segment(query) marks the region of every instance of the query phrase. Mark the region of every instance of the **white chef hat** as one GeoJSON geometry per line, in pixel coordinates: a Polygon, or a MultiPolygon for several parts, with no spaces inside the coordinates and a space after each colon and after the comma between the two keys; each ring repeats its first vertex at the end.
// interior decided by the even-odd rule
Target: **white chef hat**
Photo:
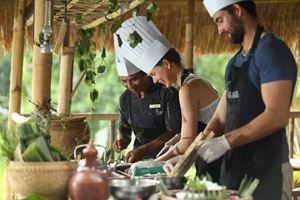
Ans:
{"type": "Polygon", "coordinates": [[[116,35],[114,35],[114,43],[115,51],[116,63],[116,67],[118,75],[119,76],[129,76],[138,72],[140,71],[142,71],[138,68],[133,64],[129,61],[124,58],[119,52],[118,41],[116,35]]]}
{"type": "Polygon", "coordinates": [[[122,41],[121,47],[119,47],[118,51],[124,58],[132,63],[137,67],[146,73],[149,74],[152,69],[160,60],[171,48],[171,46],[168,41],[151,21],[147,21],[146,17],[142,16],[137,16],[129,19],[122,23],[121,27],[117,31],[114,35],[119,35],[122,41]],[[129,34],[133,33],[135,31],[142,37],[142,42],[138,43],[136,47],[132,48],[128,40],[129,34]]]}
{"type": "Polygon", "coordinates": [[[204,0],[203,3],[206,8],[208,12],[211,17],[218,11],[225,7],[239,2],[246,1],[253,1],[251,0],[204,0]]]}

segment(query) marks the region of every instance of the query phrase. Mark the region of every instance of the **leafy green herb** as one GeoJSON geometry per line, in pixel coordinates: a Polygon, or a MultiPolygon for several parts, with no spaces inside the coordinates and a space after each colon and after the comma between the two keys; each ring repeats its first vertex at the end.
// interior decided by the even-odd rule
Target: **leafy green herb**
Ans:
{"type": "Polygon", "coordinates": [[[134,48],[140,43],[141,43],[143,39],[142,38],[138,33],[139,32],[134,31],[133,33],[129,34],[128,39],[127,39],[130,44],[131,47],[134,48]]]}
{"type": "Polygon", "coordinates": [[[150,21],[152,18],[153,14],[157,9],[158,11],[158,7],[157,4],[153,3],[155,2],[150,2],[150,3],[147,8],[146,13],[147,20],[150,21]]]}
{"type": "Polygon", "coordinates": [[[186,182],[186,187],[190,189],[204,190],[208,189],[207,188],[204,182],[197,177],[193,178],[189,177],[187,183],[186,182]]]}
{"type": "Polygon", "coordinates": [[[11,127],[9,130],[6,126],[7,121],[4,121],[4,122],[0,124],[0,157],[5,159],[5,161],[15,160],[14,159],[14,152],[17,146],[19,139],[14,127],[11,127]]]}
{"type": "Polygon", "coordinates": [[[257,187],[259,183],[259,180],[256,178],[248,178],[247,175],[245,175],[241,182],[239,189],[239,193],[240,197],[250,197],[253,193],[257,187]]]}

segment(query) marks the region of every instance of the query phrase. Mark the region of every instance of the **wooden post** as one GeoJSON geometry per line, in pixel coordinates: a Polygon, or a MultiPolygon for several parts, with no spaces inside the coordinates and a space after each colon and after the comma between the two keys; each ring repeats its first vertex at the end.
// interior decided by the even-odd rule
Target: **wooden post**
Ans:
{"type": "MultiPolygon", "coordinates": [[[[51,96],[50,92],[51,88],[51,77],[52,57],[52,53],[45,54],[41,53],[41,48],[34,44],[33,51],[33,57],[32,92],[32,99],[33,103],[42,106],[42,109],[45,104],[50,103],[51,96]]],[[[45,4],[45,0],[35,0],[34,17],[34,40],[39,42],[39,35],[41,31],[44,24],[45,4]]],[[[33,106],[33,110],[35,111],[35,106],[33,106]]]]}
{"type": "Polygon", "coordinates": [[[9,107],[9,120],[11,115],[14,112],[20,113],[21,105],[21,99],[22,77],[23,64],[24,48],[24,44],[25,22],[24,17],[26,1],[24,0],[18,0],[15,5],[14,16],[13,34],[12,49],[11,65],[10,80],[10,84],[9,107]]]}
{"type": "Polygon", "coordinates": [[[194,14],[195,0],[187,0],[187,13],[186,24],[186,28],[185,47],[185,55],[186,61],[185,65],[187,69],[193,70],[193,42],[194,22],[194,14]]]}
{"type": "Polygon", "coordinates": [[[71,101],[72,83],[73,67],[74,55],[75,47],[63,47],[61,59],[60,71],[59,84],[58,103],[58,107],[57,112],[59,116],[69,115],[71,111],[71,101]]]}
{"type": "MultiPolygon", "coordinates": [[[[25,0],[19,0],[15,2],[14,15],[13,33],[12,50],[11,64],[10,81],[9,107],[9,126],[12,125],[11,114],[14,112],[20,113],[21,105],[21,99],[22,77],[23,66],[24,46],[25,20],[24,18],[25,12],[25,8],[26,4],[25,0]]],[[[5,171],[4,195],[6,200],[13,200],[14,196],[10,186],[8,182],[7,173],[5,171]]]]}

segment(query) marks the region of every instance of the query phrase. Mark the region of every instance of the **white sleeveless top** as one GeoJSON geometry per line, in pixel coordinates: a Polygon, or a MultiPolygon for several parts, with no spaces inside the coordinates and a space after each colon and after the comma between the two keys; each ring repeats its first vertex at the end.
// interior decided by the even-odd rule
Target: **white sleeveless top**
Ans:
{"type": "MultiPolygon", "coordinates": [[[[209,122],[213,115],[215,111],[217,106],[220,99],[219,95],[218,98],[210,104],[207,106],[203,108],[198,111],[198,121],[206,124],[209,122]]],[[[213,88],[211,84],[208,80],[198,77],[194,74],[190,73],[185,79],[183,83],[183,85],[187,84],[195,80],[199,79],[203,81],[209,85],[215,92],[218,95],[217,91],[213,88]]]]}

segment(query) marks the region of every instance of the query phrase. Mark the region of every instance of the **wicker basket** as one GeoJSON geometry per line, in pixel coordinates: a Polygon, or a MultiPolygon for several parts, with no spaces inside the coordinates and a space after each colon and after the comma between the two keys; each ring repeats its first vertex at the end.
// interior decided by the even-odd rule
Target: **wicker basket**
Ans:
{"type": "Polygon", "coordinates": [[[69,161],[65,161],[61,162],[10,162],[7,169],[8,182],[13,192],[16,199],[22,199],[32,193],[36,193],[45,196],[49,200],[61,200],[68,199],[67,188],[68,182],[71,177],[75,171],[77,167],[77,163],[69,161]]]}

